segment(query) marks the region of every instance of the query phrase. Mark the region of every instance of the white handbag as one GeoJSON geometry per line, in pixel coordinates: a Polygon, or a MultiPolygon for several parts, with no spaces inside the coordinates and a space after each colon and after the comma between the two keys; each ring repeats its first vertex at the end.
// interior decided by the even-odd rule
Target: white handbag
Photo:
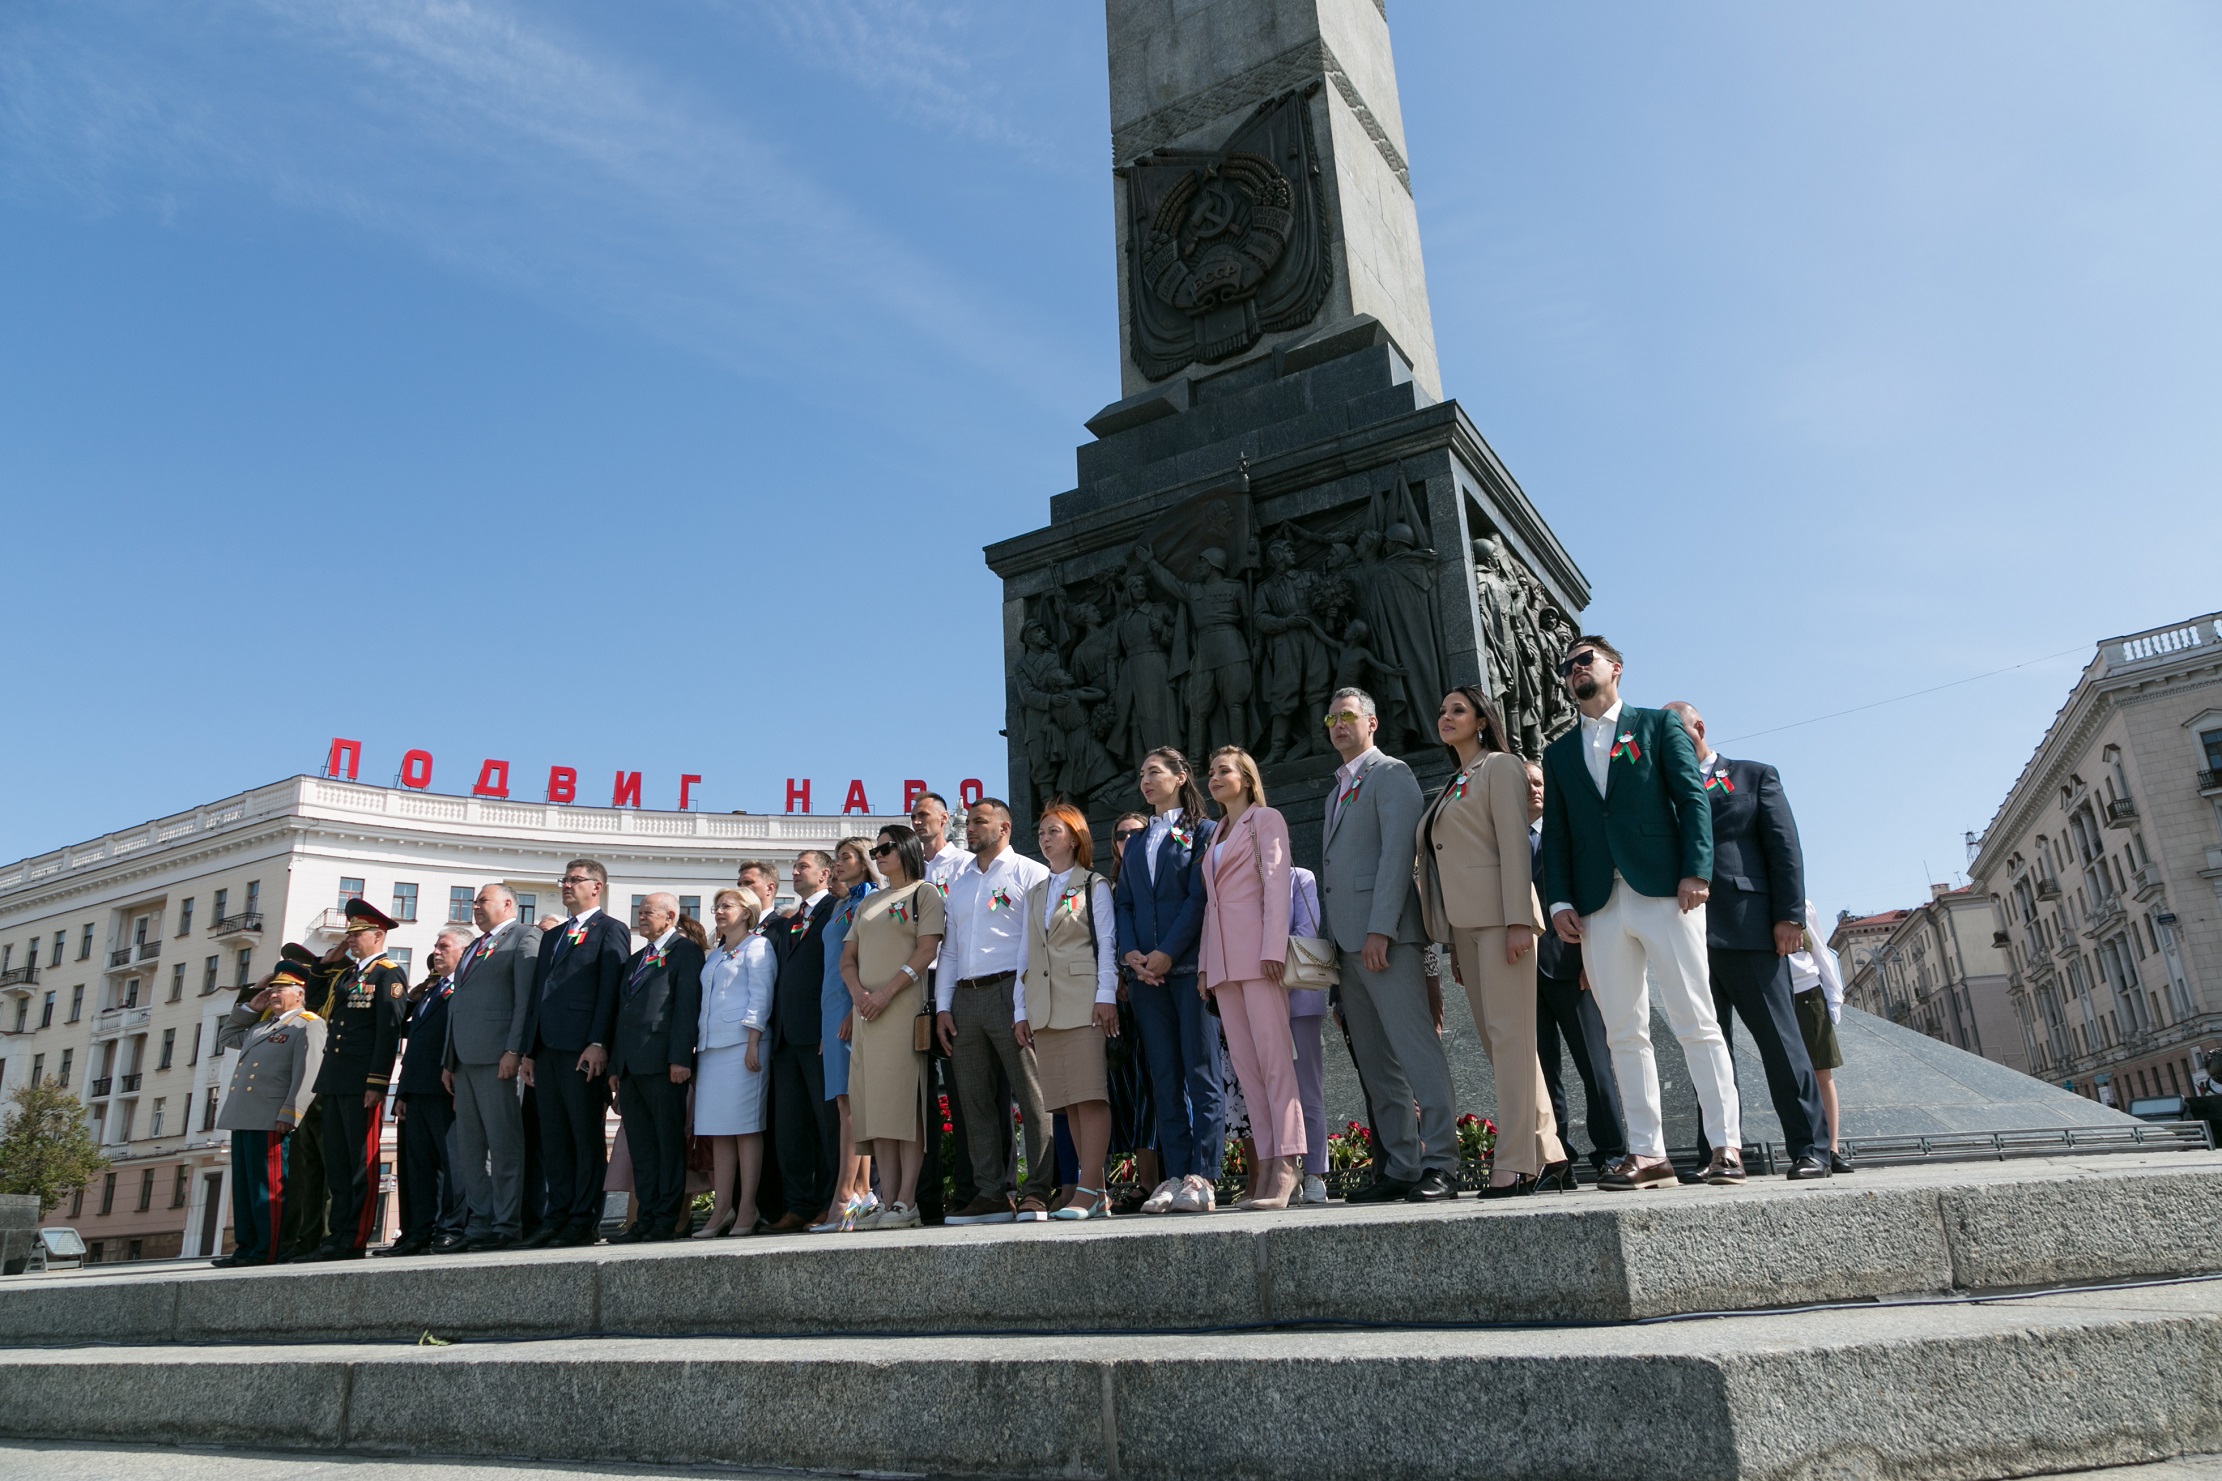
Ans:
{"type": "Polygon", "coordinates": [[[1281,986],[1288,989],[1325,991],[1339,985],[1339,954],[1333,942],[1316,934],[1318,924],[1292,873],[1291,880],[1291,930],[1281,986]],[[1298,926],[1304,927],[1306,934],[1298,934],[1298,926]]]}

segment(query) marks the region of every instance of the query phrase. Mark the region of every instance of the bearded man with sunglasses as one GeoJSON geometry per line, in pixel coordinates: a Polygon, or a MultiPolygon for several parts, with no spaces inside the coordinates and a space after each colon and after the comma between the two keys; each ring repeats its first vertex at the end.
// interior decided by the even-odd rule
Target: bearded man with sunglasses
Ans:
{"type": "Polygon", "coordinates": [[[1674,1186],[1678,1180],[1666,1154],[1657,1073],[1650,1039],[1648,979],[1688,1061],[1712,1155],[1703,1180],[1720,1185],[1742,1184],[1740,1109],[1727,1042],[1715,1014],[1709,975],[1705,908],[1713,869],[1712,815],[1692,742],[1675,714],[1623,705],[1618,693],[1622,656],[1600,636],[1584,635],[1570,645],[1557,671],[1580,713],[1579,724],[1544,750],[1545,802],[1541,847],[1545,894],[1553,930],[1566,944],[1579,944],[1611,1052],[1625,1111],[1628,1154],[1606,1168],[1599,1185],[1612,1191],[1674,1186]]]}

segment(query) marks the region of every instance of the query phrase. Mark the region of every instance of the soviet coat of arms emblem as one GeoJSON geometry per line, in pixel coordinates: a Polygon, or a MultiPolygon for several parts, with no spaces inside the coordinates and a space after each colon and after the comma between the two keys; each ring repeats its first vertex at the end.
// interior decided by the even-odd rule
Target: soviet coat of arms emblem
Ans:
{"type": "Polygon", "coordinates": [[[1316,84],[1264,102],[1218,151],[1161,149],[1120,170],[1128,184],[1131,347],[1137,365],[1152,380],[1172,375],[1191,362],[1214,363],[1247,351],[1263,334],[1306,324],[1318,313],[1332,281],[1332,272],[1308,100],[1316,84]]]}

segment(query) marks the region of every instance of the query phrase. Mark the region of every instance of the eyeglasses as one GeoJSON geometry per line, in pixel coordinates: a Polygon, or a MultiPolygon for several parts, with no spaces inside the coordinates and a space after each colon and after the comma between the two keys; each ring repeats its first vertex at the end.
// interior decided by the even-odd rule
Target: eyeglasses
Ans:
{"type": "Polygon", "coordinates": [[[567,876],[561,879],[560,883],[570,885],[582,885],[589,882],[593,882],[591,876],[567,876]]]}
{"type": "Polygon", "coordinates": [[[884,857],[894,854],[897,850],[896,845],[888,842],[883,842],[876,845],[871,851],[872,855],[876,858],[884,857]]]}
{"type": "Polygon", "coordinates": [[[1566,676],[1576,669],[1590,667],[1599,657],[1597,650],[1591,649],[1571,656],[1561,662],[1556,668],[1559,675],[1566,676]]]}
{"type": "Polygon", "coordinates": [[[1359,713],[1347,711],[1332,713],[1324,717],[1325,726],[1331,729],[1340,723],[1347,723],[1353,726],[1361,725],[1366,717],[1359,713]]]}

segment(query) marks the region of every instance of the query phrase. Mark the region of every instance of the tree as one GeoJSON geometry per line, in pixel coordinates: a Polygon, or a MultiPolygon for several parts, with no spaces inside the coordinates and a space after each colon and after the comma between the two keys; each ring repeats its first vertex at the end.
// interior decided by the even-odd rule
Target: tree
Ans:
{"type": "Polygon", "coordinates": [[[86,1125],[82,1103],[50,1077],[23,1085],[8,1096],[14,1107],[0,1130],[0,1193],[34,1195],[40,1200],[42,1218],[110,1165],[86,1125]]]}

